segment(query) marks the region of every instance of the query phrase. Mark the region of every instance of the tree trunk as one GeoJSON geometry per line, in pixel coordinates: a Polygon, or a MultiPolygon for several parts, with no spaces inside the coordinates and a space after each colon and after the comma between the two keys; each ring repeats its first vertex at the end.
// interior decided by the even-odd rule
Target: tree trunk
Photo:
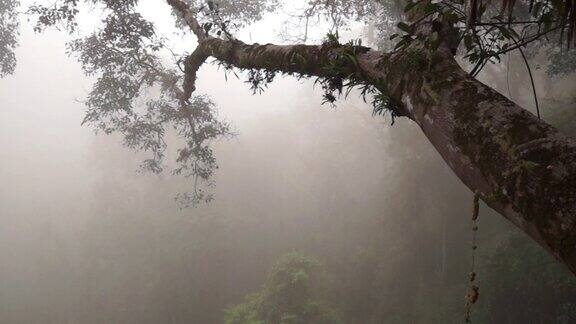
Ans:
{"type": "MultiPolygon", "coordinates": [[[[319,46],[297,45],[290,46],[249,44],[236,40],[225,40],[200,34],[198,51],[206,56],[211,56],[228,65],[242,69],[256,69],[323,78],[342,76],[360,83],[373,86],[397,104],[395,113],[409,118],[418,124],[431,143],[465,185],[473,191],[479,193],[483,201],[517,226],[545,248],[576,274],[576,141],[561,134],[557,130],[489,87],[471,77],[457,64],[450,48],[443,46],[436,50],[429,50],[421,44],[414,44],[403,50],[386,53],[348,44],[327,43],[319,46]]],[[[190,20],[190,12],[181,12],[190,20]]],[[[199,66],[193,66],[189,70],[196,71],[199,66]]],[[[175,0],[167,0],[174,6],[175,0]]]]}

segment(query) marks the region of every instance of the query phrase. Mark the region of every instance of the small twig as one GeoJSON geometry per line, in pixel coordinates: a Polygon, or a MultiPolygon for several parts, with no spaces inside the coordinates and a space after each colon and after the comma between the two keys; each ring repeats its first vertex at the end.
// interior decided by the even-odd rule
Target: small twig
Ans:
{"type": "MultiPolygon", "coordinates": [[[[536,108],[537,116],[540,120],[541,118],[538,98],[532,71],[530,65],[524,52],[521,47],[517,47],[522,57],[529,74],[529,76],[531,83],[536,108]]],[[[513,42],[517,45],[518,43],[514,37],[512,37],[513,42]]]]}
{"type": "Polygon", "coordinates": [[[523,47],[534,41],[538,40],[539,38],[548,34],[561,28],[562,27],[558,26],[557,27],[550,29],[550,30],[539,33],[530,38],[529,39],[519,43],[516,43],[515,46],[509,47],[503,50],[494,53],[489,56],[497,56],[509,52],[518,48],[523,47]]]}
{"type": "Polygon", "coordinates": [[[519,21],[507,22],[503,22],[497,21],[499,22],[483,22],[473,23],[472,26],[487,26],[506,25],[512,25],[523,24],[521,25],[530,24],[538,24],[542,22],[538,21],[519,21]]]}
{"type": "Polygon", "coordinates": [[[508,96],[511,98],[510,84],[509,80],[510,68],[510,53],[508,53],[507,61],[506,72],[506,78],[507,86],[508,96]]]}
{"type": "Polygon", "coordinates": [[[180,0],[167,0],[167,3],[174,9],[183,16],[185,21],[195,35],[198,37],[199,41],[202,41],[208,37],[208,36],[191,11],[186,3],[180,0]]]}

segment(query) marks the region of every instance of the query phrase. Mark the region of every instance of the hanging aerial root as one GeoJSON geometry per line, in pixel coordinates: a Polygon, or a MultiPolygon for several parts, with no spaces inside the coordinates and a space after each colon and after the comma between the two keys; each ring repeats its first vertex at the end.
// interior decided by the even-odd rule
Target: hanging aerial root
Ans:
{"type": "Polygon", "coordinates": [[[471,315],[472,307],[477,301],[479,297],[479,287],[475,283],[477,276],[475,269],[475,252],[477,248],[476,240],[476,236],[478,229],[478,225],[477,225],[479,213],[479,201],[480,197],[479,193],[475,193],[473,200],[472,213],[472,219],[471,217],[472,225],[472,259],[471,270],[469,274],[468,290],[465,297],[466,303],[466,314],[465,318],[466,322],[471,322],[471,315]]]}
{"type": "Polygon", "coordinates": [[[473,200],[473,206],[472,221],[476,221],[478,217],[479,213],[479,193],[475,193],[473,200]]]}

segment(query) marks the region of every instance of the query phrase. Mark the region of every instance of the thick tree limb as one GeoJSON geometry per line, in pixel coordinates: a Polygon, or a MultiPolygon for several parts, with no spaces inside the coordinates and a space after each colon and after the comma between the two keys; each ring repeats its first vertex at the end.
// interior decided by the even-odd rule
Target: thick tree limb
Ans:
{"type": "MultiPolygon", "coordinates": [[[[539,243],[576,274],[576,141],[561,134],[557,130],[487,86],[469,76],[455,61],[451,49],[446,46],[432,51],[417,43],[402,51],[391,53],[384,53],[361,47],[353,48],[355,59],[346,61],[339,60],[338,73],[372,86],[401,104],[397,113],[406,116],[416,122],[430,141],[459,178],[474,192],[478,192],[484,201],[539,243]]],[[[248,44],[235,40],[224,40],[207,36],[198,42],[202,52],[232,66],[243,69],[260,69],[325,78],[332,77],[334,72],[329,67],[344,53],[349,53],[352,45],[326,44],[317,46],[299,45],[291,46],[248,44]]],[[[167,0],[179,11],[178,0],[167,0]]],[[[189,24],[194,31],[198,22],[189,24]]],[[[182,14],[189,16],[185,8],[182,14]]]]}
{"type": "Polygon", "coordinates": [[[181,99],[185,101],[189,100],[193,93],[196,89],[195,84],[197,77],[197,72],[199,69],[205,62],[208,56],[203,47],[198,47],[193,53],[188,56],[184,62],[184,67],[185,77],[183,87],[183,91],[181,99]]]}
{"type": "Polygon", "coordinates": [[[178,0],[167,0],[167,3],[177,12],[181,14],[184,20],[190,28],[194,34],[198,37],[199,41],[200,41],[207,37],[207,35],[204,30],[198,22],[193,13],[185,2],[178,0]]]}

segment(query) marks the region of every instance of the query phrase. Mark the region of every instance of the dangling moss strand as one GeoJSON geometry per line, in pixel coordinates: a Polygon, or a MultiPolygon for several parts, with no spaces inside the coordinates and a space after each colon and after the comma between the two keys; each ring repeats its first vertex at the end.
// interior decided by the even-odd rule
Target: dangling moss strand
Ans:
{"type": "Polygon", "coordinates": [[[466,316],[465,318],[466,322],[471,322],[471,313],[472,307],[477,301],[479,297],[479,287],[475,283],[477,275],[475,269],[475,253],[477,249],[477,235],[478,227],[479,205],[480,194],[476,192],[473,199],[472,214],[471,222],[472,236],[471,270],[469,274],[468,291],[466,295],[466,316]]]}

